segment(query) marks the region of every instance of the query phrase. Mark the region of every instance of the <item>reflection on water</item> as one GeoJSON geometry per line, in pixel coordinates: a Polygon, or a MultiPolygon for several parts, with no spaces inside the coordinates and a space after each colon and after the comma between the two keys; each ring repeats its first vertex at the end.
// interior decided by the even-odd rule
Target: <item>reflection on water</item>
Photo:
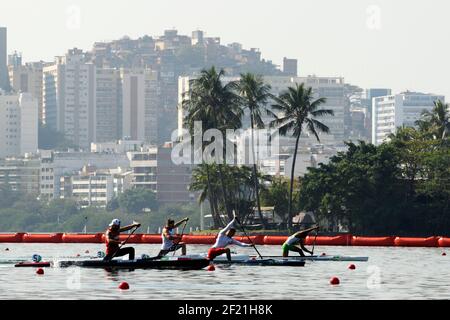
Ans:
{"type": "MultiPolygon", "coordinates": [[[[369,262],[354,262],[356,270],[347,269],[349,262],[307,262],[305,267],[294,267],[216,266],[216,271],[138,270],[109,271],[100,269],[64,268],[46,268],[44,276],[37,276],[33,268],[15,268],[6,260],[15,260],[30,257],[35,253],[40,254],[44,260],[60,260],[64,257],[82,254],[87,250],[94,253],[104,248],[98,244],[0,244],[0,299],[425,299],[450,299],[450,256],[441,256],[443,248],[376,248],[354,247],[316,247],[316,252],[320,253],[362,256],[369,256],[369,262]],[[329,279],[333,276],[339,277],[341,282],[340,286],[329,286],[329,279]],[[128,281],[131,290],[122,291],[117,288],[121,281],[128,281]]],[[[159,245],[135,245],[138,254],[155,254],[159,249],[159,245]]],[[[281,248],[277,246],[259,246],[262,255],[281,255],[281,248]]],[[[203,253],[207,251],[207,246],[196,245],[188,248],[191,253],[203,253]]],[[[253,253],[251,248],[238,248],[240,254],[253,253]]]]}

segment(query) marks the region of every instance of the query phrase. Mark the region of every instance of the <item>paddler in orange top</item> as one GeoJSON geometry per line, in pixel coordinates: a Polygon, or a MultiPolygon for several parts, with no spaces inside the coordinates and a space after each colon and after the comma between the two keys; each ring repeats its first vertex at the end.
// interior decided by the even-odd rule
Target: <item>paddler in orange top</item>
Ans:
{"type": "Polygon", "coordinates": [[[114,257],[118,257],[123,256],[129,254],[129,260],[134,260],[135,255],[135,251],[133,247],[123,248],[118,249],[122,243],[119,238],[121,232],[127,231],[135,227],[139,227],[141,224],[137,223],[120,228],[121,223],[119,219],[113,219],[105,233],[106,251],[106,255],[103,260],[110,260],[114,257]]]}

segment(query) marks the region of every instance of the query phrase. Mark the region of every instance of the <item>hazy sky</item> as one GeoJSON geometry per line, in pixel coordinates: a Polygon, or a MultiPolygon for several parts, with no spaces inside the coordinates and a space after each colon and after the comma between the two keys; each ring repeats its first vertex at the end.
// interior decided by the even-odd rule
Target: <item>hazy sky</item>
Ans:
{"type": "Polygon", "coordinates": [[[450,61],[450,1],[446,0],[270,0],[157,0],[26,0],[4,1],[0,2],[0,26],[8,27],[8,51],[21,51],[25,61],[40,60],[53,60],[53,56],[64,54],[67,49],[76,46],[83,49],[90,49],[95,41],[112,40],[127,35],[133,38],[143,35],[161,35],[164,29],[175,28],[182,34],[189,34],[196,29],[204,30],[207,36],[221,36],[222,43],[241,42],[245,48],[258,47],[266,58],[280,65],[284,56],[299,59],[299,75],[344,76],[347,82],[365,87],[391,87],[397,92],[405,89],[445,94],[450,101],[450,61]]]}

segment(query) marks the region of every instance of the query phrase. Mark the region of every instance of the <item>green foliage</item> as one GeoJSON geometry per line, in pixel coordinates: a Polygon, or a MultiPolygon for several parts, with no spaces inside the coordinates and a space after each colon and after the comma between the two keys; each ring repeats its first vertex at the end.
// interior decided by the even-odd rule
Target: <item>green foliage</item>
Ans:
{"type": "MultiPolygon", "coordinates": [[[[273,206],[276,214],[281,218],[284,223],[287,223],[288,219],[288,212],[289,194],[290,184],[287,178],[280,177],[272,179],[270,186],[265,189],[261,192],[261,201],[263,206],[273,206]]],[[[298,202],[297,200],[299,195],[298,190],[299,185],[295,181],[294,185],[293,200],[293,212],[298,212],[298,202]]]]}
{"type": "MultiPolygon", "coordinates": [[[[253,213],[253,209],[256,203],[255,196],[255,187],[253,173],[251,168],[244,166],[239,167],[226,165],[222,166],[222,180],[219,170],[219,165],[212,164],[210,165],[203,164],[194,169],[190,189],[196,191],[200,191],[200,195],[199,202],[204,202],[207,198],[212,212],[216,212],[213,216],[215,226],[218,227],[225,225],[227,221],[225,221],[220,213],[225,212],[225,200],[221,191],[223,185],[227,191],[228,201],[240,220],[244,222],[249,215],[253,213]]],[[[263,181],[269,178],[259,175],[258,180],[263,181]]]]}
{"type": "MultiPolygon", "coordinates": [[[[121,209],[126,212],[135,213],[142,213],[145,209],[149,210],[153,210],[157,208],[158,204],[157,205],[156,195],[153,191],[143,188],[136,188],[127,190],[118,197],[118,203],[121,209]]],[[[111,205],[114,206],[114,204],[111,205]]]]}
{"type": "Polygon", "coordinates": [[[269,125],[278,129],[280,134],[284,136],[289,135],[296,139],[291,171],[288,207],[287,220],[288,218],[288,228],[290,229],[292,225],[293,207],[293,194],[295,167],[299,142],[301,134],[305,130],[314,135],[319,142],[319,132],[329,133],[330,129],[316,118],[323,116],[330,115],[334,115],[333,111],[329,109],[319,109],[319,107],[325,103],[326,99],[322,97],[314,100],[313,92],[311,87],[306,87],[302,84],[296,84],[295,87],[289,87],[277,97],[273,98],[275,103],[272,106],[275,112],[278,112],[279,116],[273,113],[274,119],[269,125]]]}
{"type": "Polygon", "coordinates": [[[299,204],[301,209],[314,212],[323,220],[331,224],[331,228],[335,228],[338,222],[342,224],[355,234],[374,235],[416,235],[447,234],[450,226],[449,215],[450,190],[449,183],[449,150],[437,149],[433,147],[435,143],[428,140],[422,140],[412,128],[405,130],[399,130],[398,134],[391,142],[376,146],[362,142],[358,144],[348,143],[348,151],[337,155],[326,165],[322,164],[317,168],[311,168],[302,181],[300,192],[299,204]]]}

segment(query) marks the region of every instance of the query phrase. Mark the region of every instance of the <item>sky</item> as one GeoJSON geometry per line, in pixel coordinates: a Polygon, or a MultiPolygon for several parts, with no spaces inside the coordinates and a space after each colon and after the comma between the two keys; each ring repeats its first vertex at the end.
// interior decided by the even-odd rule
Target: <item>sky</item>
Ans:
{"type": "Polygon", "coordinates": [[[135,38],[146,34],[152,36],[161,35],[165,29],[177,28],[180,34],[190,35],[193,30],[204,30],[207,36],[220,37],[223,44],[239,42],[246,48],[259,48],[264,58],[281,66],[283,57],[299,59],[299,75],[342,76],[347,82],[364,88],[377,87],[388,87],[397,92],[407,90],[445,94],[450,101],[450,84],[447,78],[450,74],[450,1],[446,0],[239,0],[159,0],[16,0],[0,2],[0,26],[8,27],[8,52],[18,51],[22,53],[24,61],[46,60],[51,62],[54,56],[63,54],[70,48],[76,47],[86,50],[91,49],[94,42],[118,39],[125,35],[135,38]]]}

